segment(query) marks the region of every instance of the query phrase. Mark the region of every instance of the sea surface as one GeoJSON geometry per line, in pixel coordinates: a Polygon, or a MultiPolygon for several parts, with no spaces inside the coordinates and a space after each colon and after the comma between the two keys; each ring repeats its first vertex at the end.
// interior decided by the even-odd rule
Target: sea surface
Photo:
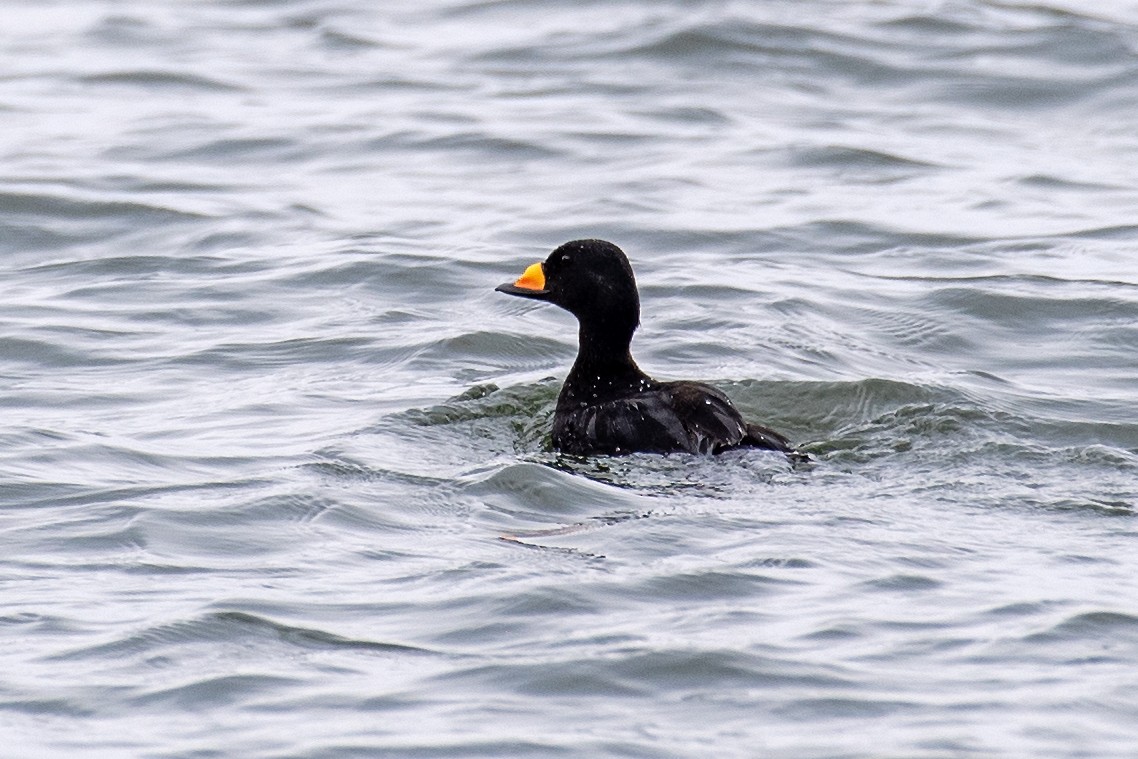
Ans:
{"type": "Polygon", "coordinates": [[[1138,757],[1138,5],[1112,0],[797,0],[737,1],[339,0],[8,0],[0,37],[0,757],[199,758],[491,757],[889,759],[1138,757]],[[548,447],[553,401],[576,352],[576,325],[565,311],[493,292],[564,241],[607,238],[627,251],[641,284],[642,324],[632,348],[641,366],[658,378],[713,381],[751,418],[786,433],[812,455],[803,467],[770,453],[570,458],[548,447]]]}

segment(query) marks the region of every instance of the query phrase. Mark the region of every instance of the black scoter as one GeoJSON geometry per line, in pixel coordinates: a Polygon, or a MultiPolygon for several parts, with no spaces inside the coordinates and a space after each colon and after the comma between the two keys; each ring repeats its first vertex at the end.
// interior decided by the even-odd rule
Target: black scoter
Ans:
{"type": "Polygon", "coordinates": [[[793,460],[805,459],[783,435],[760,425],[745,422],[725,394],[708,384],[689,381],[658,382],[641,371],[630,354],[630,343],[640,318],[638,293],[632,268],[620,247],[602,240],[576,240],[556,248],[545,261],[529,266],[518,280],[496,287],[499,292],[553,303],[571,312],[579,321],[579,352],[559,395],[553,422],[552,447],[570,454],[620,454],[636,452],[718,453],[741,446],[781,451],[793,460]]]}

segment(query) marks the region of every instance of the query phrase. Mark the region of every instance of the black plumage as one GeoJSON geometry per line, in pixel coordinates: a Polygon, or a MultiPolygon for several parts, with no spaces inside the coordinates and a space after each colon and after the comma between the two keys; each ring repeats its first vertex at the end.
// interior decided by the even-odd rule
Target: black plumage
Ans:
{"type": "Polygon", "coordinates": [[[578,240],[561,245],[542,263],[531,265],[517,281],[498,286],[499,292],[550,302],[572,312],[579,321],[579,353],[558,397],[552,432],[553,447],[572,454],[618,454],[636,452],[718,453],[736,447],[753,447],[780,451],[795,459],[803,458],[783,435],[760,425],[746,423],[723,392],[705,383],[687,381],[657,382],[640,370],[630,354],[630,342],[639,322],[639,299],[633,272],[625,255],[615,244],[599,240],[578,240]]]}

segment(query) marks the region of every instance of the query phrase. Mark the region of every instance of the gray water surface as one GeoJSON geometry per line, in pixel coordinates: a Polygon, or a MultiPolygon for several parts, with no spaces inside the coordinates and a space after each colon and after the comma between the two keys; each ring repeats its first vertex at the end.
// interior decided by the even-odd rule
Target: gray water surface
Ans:
{"type": "Polygon", "coordinates": [[[0,755],[18,757],[1136,757],[1138,737],[1138,12],[1126,2],[655,2],[226,2],[18,2],[7,4],[0,39],[0,531],[0,755]],[[547,448],[553,400],[576,351],[575,323],[564,311],[492,292],[562,241],[609,238],[628,252],[640,280],[643,324],[632,349],[653,376],[714,381],[751,418],[782,430],[812,453],[814,465],[792,468],[778,455],[563,457],[547,448]]]}

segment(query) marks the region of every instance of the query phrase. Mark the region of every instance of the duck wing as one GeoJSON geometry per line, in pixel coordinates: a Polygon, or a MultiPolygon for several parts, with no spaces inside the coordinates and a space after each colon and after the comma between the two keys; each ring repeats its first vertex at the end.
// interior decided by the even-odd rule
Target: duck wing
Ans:
{"type": "Polygon", "coordinates": [[[746,436],[747,430],[745,422],[726,396],[716,388],[702,383],[686,381],[664,383],[659,391],[668,397],[668,407],[684,430],[687,440],[681,449],[696,453],[714,453],[739,445],[746,436]]]}
{"type": "Polygon", "coordinates": [[[777,450],[791,455],[794,450],[789,441],[778,433],[761,426],[746,423],[727,397],[719,390],[704,383],[681,381],[657,384],[652,389],[594,404],[558,411],[554,419],[552,440],[555,449],[574,454],[619,454],[637,452],[667,453],[680,451],[700,454],[717,453],[739,446],[777,450]]]}
{"type": "Polygon", "coordinates": [[[692,450],[688,434],[676,413],[669,405],[669,396],[658,389],[568,410],[557,412],[554,419],[552,439],[555,448],[572,454],[617,454],[637,452],[663,453],[692,450]]]}
{"type": "Polygon", "coordinates": [[[693,452],[706,452],[717,453],[736,447],[751,447],[782,452],[794,461],[806,456],[798,452],[786,437],[767,427],[745,421],[727,397],[717,388],[699,382],[675,382],[664,385],[664,389],[671,393],[674,409],[687,431],[693,452]]]}

